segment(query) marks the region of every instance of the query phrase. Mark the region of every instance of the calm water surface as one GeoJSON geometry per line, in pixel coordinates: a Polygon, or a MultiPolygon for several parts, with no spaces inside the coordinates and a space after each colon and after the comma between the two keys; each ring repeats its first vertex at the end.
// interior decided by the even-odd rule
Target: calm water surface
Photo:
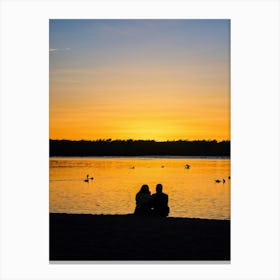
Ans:
{"type": "Polygon", "coordinates": [[[163,191],[169,195],[170,217],[189,217],[215,219],[230,219],[230,179],[230,159],[167,158],[141,158],[137,157],[123,158],[93,158],[50,158],[50,213],[81,213],[104,214],[122,214],[133,213],[135,206],[135,196],[142,184],[148,184],[152,193],[155,192],[156,183],[163,183],[163,191]],[[83,181],[87,173],[95,178],[87,183],[83,181]],[[226,179],[225,183],[215,183],[216,178],[221,180],[226,179]],[[190,165],[190,169],[185,168],[186,163],[190,165]]]}

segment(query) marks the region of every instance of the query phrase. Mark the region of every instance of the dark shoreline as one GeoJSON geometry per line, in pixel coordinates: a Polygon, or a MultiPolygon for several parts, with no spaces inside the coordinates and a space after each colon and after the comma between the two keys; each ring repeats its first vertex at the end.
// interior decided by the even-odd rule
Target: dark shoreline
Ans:
{"type": "Polygon", "coordinates": [[[50,156],[149,156],[165,156],[163,155],[182,156],[230,156],[230,141],[228,140],[218,142],[217,140],[195,140],[191,141],[185,140],[163,141],[147,140],[114,140],[110,139],[88,140],[57,140],[49,139],[49,148],[50,156]]]}
{"type": "Polygon", "coordinates": [[[70,156],[49,156],[49,158],[92,158],[141,158],[150,159],[148,158],[154,159],[158,158],[159,159],[223,159],[228,160],[231,158],[228,156],[181,156],[163,155],[160,156],[156,155],[150,155],[132,156],[74,156],[68,155],[70,156]]]}
{"type": "Polygon", "coordinates": [[[177,218],[137,217],[131,214],[125,215],[102,215],[80,214],[58,214],[50,213],[50,261],[56,261],[125,261],[230,261],[230,220],[217,220],[177,218]]]}

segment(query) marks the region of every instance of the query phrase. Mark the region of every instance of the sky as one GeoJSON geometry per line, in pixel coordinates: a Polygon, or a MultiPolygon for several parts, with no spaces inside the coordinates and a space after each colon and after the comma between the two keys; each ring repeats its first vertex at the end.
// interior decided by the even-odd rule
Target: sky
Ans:
{"type": "Polygon", "coordinates": [[[49,21],[49,67],[50,111],[50,139],[86,140],[107,139],[137,139],[162,141],[171,140],[230,140],[230,20],[55,20],[49,21]]]}

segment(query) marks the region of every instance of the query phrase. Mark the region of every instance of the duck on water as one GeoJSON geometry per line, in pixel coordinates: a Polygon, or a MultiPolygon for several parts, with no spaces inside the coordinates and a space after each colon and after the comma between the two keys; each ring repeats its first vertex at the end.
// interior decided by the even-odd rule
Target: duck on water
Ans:
{"type": "Polygon", "coordinates": [[[89,173],[88,175],[87,173],[86,178],[85,180],[84,178],[84,182],[89,182],[89,180],[93,180],[94,178],[93,177],[89,177],[89,173]]]}

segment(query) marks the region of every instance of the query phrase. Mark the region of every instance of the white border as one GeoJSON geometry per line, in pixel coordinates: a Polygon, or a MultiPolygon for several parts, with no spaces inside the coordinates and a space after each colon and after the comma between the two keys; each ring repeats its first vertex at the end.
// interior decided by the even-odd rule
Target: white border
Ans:
{"type": "Polygon", "coordinates": [[[1,240],[0,279],[7,279],[176,279],[280,279],[279,262],[279,112],[279,2],[270,0],[261,1],[211,1],[115,1],[18,1],[1,1],[1,177],[1,240]],[[152,264],[87,264],[61,265],[49,264],[48,256],[48,23],[48,18],[224,18],[231,19],[231,59],[232,157],[232,253],[231,264],[170,264],[166,265],[152,264]]]}

